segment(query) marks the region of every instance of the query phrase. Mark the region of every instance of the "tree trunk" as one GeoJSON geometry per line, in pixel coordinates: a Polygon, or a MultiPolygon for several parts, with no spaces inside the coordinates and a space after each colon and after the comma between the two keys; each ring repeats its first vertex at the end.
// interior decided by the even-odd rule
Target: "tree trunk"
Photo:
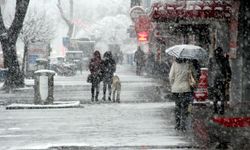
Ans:
{"type": "Polygon", "coordinates": [[[74,7],[73,6],[74,2],[73,4],[73,0],[70,0],[70,13],[69,18],[66,17],[64,12],[61,6],[61,0],[58,0],[58,2],[57,6],[59,9],[60,14],[62,18],[65,22],[67,24],[68,28],[67,36],[70,38],[72,38],[74,29],[74,23],[72,22],[73,16],[74,7]]]}
{"type": "Polygon", "coordinates": [[[9,38],[1,41],[3,51],[4,59],[4,67],[8,69],[6,79],[3,87],[5,90],[9,90],[15,88],[24,87],[24,77],[20,69],[17,56],[16,49],[15,41],[14,41],[9,38]],[[6,59],[7,58],[9,59],[6,59]]]}
{"type": "Polygon", "coordinates": [[[27,68],[27,62],[28,48],[29,43],[27,42],[25,42],[24,45],[23,61],[22,62],[22,69],[21,70],[24,76],[26,76],[27,70],[24,68],[27,68]]]}
{"type": "Polygon", "coordinates": [[[74,29],[74,24],[70,24],[69,26],[68,24],[68,31],[67,36],[70,38],[72,38],[74,29]]]}
{"type": "Polygon", "coordinates": [[[24,19],[28,8],[29,2],[31,0],[16,0],[15,16],[11,24],[8,29],[5,27],[2,15],[1,8],[0,6],[0,40],[2,47],[4,58],[4,67],[8,69],[7,74],[3,88],[3,89],[10,90],[14,88],[23,87],[24,85],[24,77],[20,69],[17,56],[16,49],[16,42],[19,34],[22,28],[24,19]]]}

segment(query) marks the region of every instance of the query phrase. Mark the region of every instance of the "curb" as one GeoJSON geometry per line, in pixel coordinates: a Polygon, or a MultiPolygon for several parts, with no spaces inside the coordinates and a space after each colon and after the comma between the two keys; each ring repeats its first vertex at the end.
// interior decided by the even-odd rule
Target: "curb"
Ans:
{"type": "Polygon", "coordinates": [[[65,102],[61,101],[57,101],[52,104],[47,105],[43,105],[27,104],[13,104],[6,106],[6,110],[21,109],[50,109],[67,108],[78,108],[82,107],[80,108],[84,107],[80,105],[80,101],[69,101],[65,102]]]}

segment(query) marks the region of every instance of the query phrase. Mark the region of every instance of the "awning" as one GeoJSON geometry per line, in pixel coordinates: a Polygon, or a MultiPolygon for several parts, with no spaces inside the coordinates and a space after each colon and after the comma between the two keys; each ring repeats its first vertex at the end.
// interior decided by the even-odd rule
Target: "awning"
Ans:
{"type": "Polygon", "coordinates": [[[185,20],[192,19],[229,19],[231,16],[231,5],[229,2],[225,1],[221,2],[217,1],[190,1],[186,0],[186,1],[170,3],[162,3],[158,2],[153,4],[152,7],[150,14],[150,18],[154,21],[161,21],[170,20],[181,19],[185,20]]]}

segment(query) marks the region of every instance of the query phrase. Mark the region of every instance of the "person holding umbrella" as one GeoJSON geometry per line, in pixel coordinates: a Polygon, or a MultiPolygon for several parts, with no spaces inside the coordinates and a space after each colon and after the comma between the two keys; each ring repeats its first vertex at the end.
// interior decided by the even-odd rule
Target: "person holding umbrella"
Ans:
{"type": "Polygon", "coordinates": [[[177,58],[176,58],[171,67],[169,75],[169,79],[171,87],[171,92],[173,93],[173,97],[175,100],[175,114],[176,124],[175,129],[177,130],[186,131],[186,121],[188,114],[188,108],[189,104],[191,101],[191,90],[189,82],[190,70],[190,65],[187,61],[187,59],[177,58]]]}
{"type": "Polygon", "coordinates": [[[176,45],[167,49],[166,48],[166,53],[170,55],[175,57],[175,59],[172,64],[169,75],[169,79],[171,87],[171,92],[173,93],[173,97],[175,100],[175,112],[176,124],[175,129],[177,130],[186,131],[186,120],[188,116],[188,107],[190,103],[192,100],[192,89],[190,88],[194,85],[190,81],[194,80],[195,76],[194,78],[192,71],[192,66],[194,62],[194,61],[191,60],[196,60],[203,59],[207,57],[207,55],[206,51],[202,48],[198,46],[192,45],[176,45]]]}

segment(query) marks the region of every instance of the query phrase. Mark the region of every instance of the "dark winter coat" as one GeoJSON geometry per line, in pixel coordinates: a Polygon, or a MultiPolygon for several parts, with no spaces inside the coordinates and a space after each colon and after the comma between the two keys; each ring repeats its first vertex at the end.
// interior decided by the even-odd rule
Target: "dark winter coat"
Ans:
{"type": "Polygon", "coordinates": [[[231,69],[229,64],[229,60],[226,57],[222,56],[220,58],[214,59],[210,59],[209,65],[209,69],[211,74],[210,79],[211,80],[210,83],[212,87],[213,85],[213,83],[217,81],[228,82],[232,81],[231,80],[231,69]]]}
{"type": "Polygon", "coordinates": [[[102,78],[101,71],[101,66],[102,62],[101,57],[99,51],[95,51],[94,54],[89,63],[89,68],[91,75],[91,79],[92,77],[91,82],[94,83],[98,83],[102,80],[101,76],[102,78]]]}
{"type": "Polygon", "coordinates": [[[135,61],[137,65],[142,66],[144,65],[144,59],[145,55],[143,51],[142,52],[141,48],[137,48],[139,49],[135,52],[134,58],[134,62],[135,61]]]}
{"type": "Polygon", "coordinates": [[[112,56],[112,53],[109,51],[104,53],[104,57],[103,57],[104,59],[102,63],[102,68],[103,82],[111,82],[113,75],[116,70],[116,63],[112,56]]]}
{"type": "Polygon", "coordinates": [[[215,92],[220,92],[222,95],[225,91],[224,90],[226,84],[231,81],[231,70],[228,58],[223,55],[223,53],[222,49],[216,49],[214,53],[215,53],[214,58],[209,60],[209,85],[211,90],[211,94],[215,92]],[[217,87],[222,87],[222,89],[217,89],[217,87]]]}

